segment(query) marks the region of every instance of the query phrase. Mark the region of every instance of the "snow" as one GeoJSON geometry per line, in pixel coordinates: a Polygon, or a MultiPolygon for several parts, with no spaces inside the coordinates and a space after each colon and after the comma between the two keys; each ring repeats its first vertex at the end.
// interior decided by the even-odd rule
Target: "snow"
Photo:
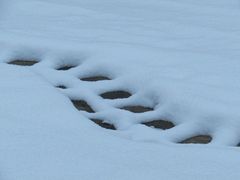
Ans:
{"type": "Polygon", "coordinates": [[[13,180],[80,179],[87,180],[98,179],[103,180],[116,179],[163,179],[167,180],[180,179],[184,180],[201,179],[239,179],[240,175],[238,168],[240,164],[239,149],[236,145],[240,142],[240,114],[239,110],[240,66],[239,60],[240,30],[239,20],[240,16],[240,5],[238,0],[212,0],[204,1],[184,0],[180,1],[172,0],[117,0],[113,1],[107,0],[12,0],[1,1],[0,28],[0,134],[0,177],[4,180],[13,180]],[[153,129],[140,123],[156,119],[171,120],[176,126],[168,130],[153,129]],[[176,143],[199,134],[210,134],[214,139],[208,144],[182,144],[176,143]],[[102,99],[99,94],[114,90],[125,90],[132,94],[130,98],[112,100],[102,99]],[[72,104],[70,99],[83,99],[89,103],[96,113],[78,111],[72,104]],[[133,113],[119,108],[129,105],[138,105],[154,107],[154,111],[142,113],[133,113]],[[15,59],[35,59],[41,61],[32,67],[22,67],[6,63],[15,59]],[[96,125],[88,118],[99,118],[115,125],[117,131],[107,130],[96,125]],[[101,75],[112,79],[107,81],[88,82],[82,81],[78,78],[101,75]],[[58,71],[57,68],[65,64],[77,66],[67,71],[58,71]],[[56,85],[65,85],[68,89],[57,89],[56,85]]]}

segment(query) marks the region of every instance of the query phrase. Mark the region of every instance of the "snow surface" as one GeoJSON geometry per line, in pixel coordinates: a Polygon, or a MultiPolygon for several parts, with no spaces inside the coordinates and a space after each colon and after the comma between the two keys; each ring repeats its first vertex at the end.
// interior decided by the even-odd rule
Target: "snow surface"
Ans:
{"type": "Polygon", "coordinates": [[[114,0],[11,0],[1,1],[0,28],[0,142],[0,178],[4,180],[68,180],[88,180],[159,179],[170,180],[215,179],[220,180],[240,178],[239,167],[240,163],[239,148],[235,147],[240,141],[240,97],[239,93],[240,85],[240,50],[240,4],[238,0],[205,0],[201,1],[191,0],[114,0]],[[197,134],[210,134],[213,138],[212,142],[206,145],[185,145],[175,143],[197,134]],[[140,123],[156,119],[166,119],[175,123],[176,127],[165,131],[146,127],[140,123]],[[129,91],[134,95],[127,99],[104,100],[97,95],[104,92],[119,89],[129,91]],[[69,98],[85,99],[97,113],[80,112],[74,108],[69,98]],[[135,114],[118,108],[126,105],[142,105],[155,107],[154,111],[135,114]],[[22,67],[6,64],[13,59],[33,59],[41,62],[31,67],[22,67]],[[118,130],[114,131],[102,129],[87,118],[100,118],[114,124],[118,130]],[[79,78],[99,74],[113,78],[109,81],[89,82],[80,81],[79,78]],[[67,71],[59,71],[55,69],[63,64],[73,64],[78,66],[67,71]],[[56,89],[55,86],[63,84],[70,88],[64,90],[56,89]]]}

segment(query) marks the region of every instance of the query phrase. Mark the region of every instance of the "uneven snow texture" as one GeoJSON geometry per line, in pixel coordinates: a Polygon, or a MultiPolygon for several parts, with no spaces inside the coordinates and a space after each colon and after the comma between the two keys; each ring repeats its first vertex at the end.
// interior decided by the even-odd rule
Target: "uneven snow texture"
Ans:
{"type": "Polygon", "coordinates": [[[160,179],[169,180],[180,179],[184,180],[201,179],[240,179],[239,167],[240,163],[240,150],[236,147],[240,140],[240,90],[240,50],[240,5],[238,0],[206,0],[202,1],[190,0],[114,0],[11,0],[1,2],[0,15],[0,178],[4,180],[69,180],[91,180],[95,179],[106,180],[160,179]],[[177,144],[182,141],[193,136],[206,134],[212,136],[212,141],[206,145],[177,144]],[[145,126],[142,123],[158,119],[169,120],[176,126],[167,130],[156,129],[145,126]],[[123,90],[133,94],[128,99],[103,99],[100,94],[116,90],[123,90]],[[96,113],[78,111],[69,99],[80,99],[86,101],[96,113]],[[128,105],[138,105],[150,107],[155,110],[143,113],[133,113],[120,108],[128,105]],[[35,60],[40,62],[30,67],[22,67],[6,63],[15,59],[35,60]],[[116,131],[101,128],[88,119],[101,119],[117,127],[116,131]],[[91,82],[79,80],[83,78],[98,75],[107,76],[110,80],[91,82]],[[65,71],[56,70],[64,65],[77,66],[65,71]],[[66,89],[55,88],[60,85],[65,85],[66,89]]]}

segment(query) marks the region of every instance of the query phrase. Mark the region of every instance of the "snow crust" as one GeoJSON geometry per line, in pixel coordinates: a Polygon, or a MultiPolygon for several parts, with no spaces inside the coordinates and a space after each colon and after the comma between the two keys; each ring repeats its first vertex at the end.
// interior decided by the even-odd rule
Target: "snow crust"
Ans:
{"type": "Polygon", "coordinates": [[[240,78],[239,47],[240,43],[239,4],[238,0],[215,0],[203,1],[185,0],[181,1],[171,0],[118,0],[114,1],[106,0],[12,0],[1,4],[2,11],[0,21],[0,130],[0,178],[9,180],[84,179],[88,180],[97,179],[167,179],[238,179],[240,175],[238,168],[240,164],[239,150],[236,146],[240,141],[240,125],[239,98],[240,78]],[[214,139],[208,145],[181,145],[176,142],[198,134],[210,134],[214,139]],[[172,121],[176,126],[168,130],[160,130],[147,127],[140,123],[155,119],[164,119],[172,121]],[[98,94],[118,89],[130,92],[134,95],[127,99],[107,100],[101,98],[98,94]],[[69,99],[85,99],[97,113],[79,112],[73,106],[69,99]],[[140,105],[154,107],[154,111],[138,114],[118,109],[127,105],[140,105]],[[38,59],[39,63],[31,67],[20,67],[5,63],[14,59],[38,59]],[[87,118],[100,118],[117,126],[117,131],[104,130],[96,125],[87,118]],[[111,81],[88,82],[80,81],[81,77],[100,75],[110,77],[111,81]],[[67,71],[57,71],[58,66],[69,64],[78,66],[67,71]],[[67,89],[55,89],[56,85],[66,85],[67,89]]]}

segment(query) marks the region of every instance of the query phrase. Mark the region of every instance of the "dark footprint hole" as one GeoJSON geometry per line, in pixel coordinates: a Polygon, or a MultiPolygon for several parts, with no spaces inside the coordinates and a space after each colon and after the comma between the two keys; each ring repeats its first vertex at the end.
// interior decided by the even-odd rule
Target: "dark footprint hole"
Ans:
{"type": "Polygon", "coordinates": [[[67,89],[67,87],[63,85],[59,85],[57,86],[56,87],[56,88],[65,89],[67,89]]]}
{"type": "Polygon", "coordinates": [[[7,63],[9,64],[23,66],[31,66],[39,62],[40,61],[32,60],[14,60],[7,63]]]}
{"type": "Polygon", "coordinates": [[[175,126],[172,122],[164,120],[155,120],[153,121],[141,123],[147,126],[156,128],[165,130],[168,129],[173,128],[175,126]]]}
{"type": "Polygon", "coordinates": [[[110,80],[111,80],[111,79],[105,76],[93,76],[89,77],[86,77],[79,79],[83,81],[88,81],[92,82],[97,81],[110,80]]]}
{"type": "Polygon", "coordinates": [[[76,67],[76,65],[62,65],[64,66],[59,66],[61,67],[57,68],[57,70],[64,71],[71,69],[76,67]]]}
{"type": "Polygon", "coordinates": [[[85,111],[90,113],[94,113],[94,111],[91,107],[86,101],[82,100],[71,100],[73,104],[77,109],[81,111],[85,111]]]}
{"type": "Polygon", "coordinates": [[[187,139],[179,143],[186,144],[207,144],[211,142],[212,141],[212,137],[208,135],[197,135],[199,136],[195,136],[187,139]]]}
{"type": "Polygon", "coordinates": [[[109,91],[111,92],[106,92],[101,94],[100,96],[105,99],[121,99],[130,97],[132,95],[128,92],[124,91],[109,91]]]}
{"type": "Polygon", "coordinates": [[[138,106],[125,106],[119,109],[123,109],[134,113],[142,113],[150,111],[153,111],[154,109],[150,107],[138,106]]]}
{"type": "Polygon", "coordinates": [[[115,126],[112,124],[107,123],[102,120],[98,119],[89,119],[98,125],[102,127],[107,129],[116,130],[115,126]]]}

